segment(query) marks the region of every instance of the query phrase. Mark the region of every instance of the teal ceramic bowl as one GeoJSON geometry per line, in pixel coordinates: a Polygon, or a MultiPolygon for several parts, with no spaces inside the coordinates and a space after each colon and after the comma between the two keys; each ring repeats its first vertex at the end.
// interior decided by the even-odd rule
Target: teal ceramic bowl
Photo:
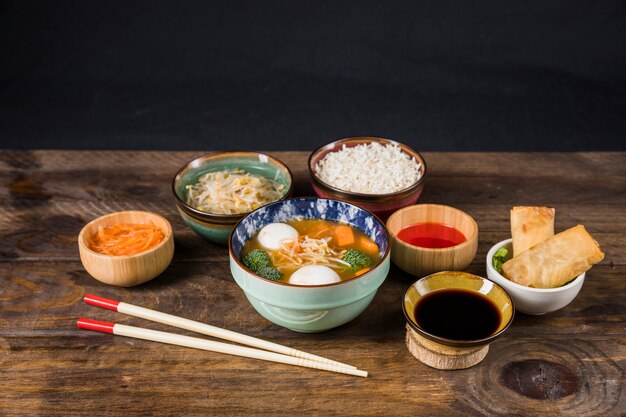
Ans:
{"type": "Polygon", "coordinates": [[[355,318],[365,310],[386,278],[390,268],[389,241],[388,235],[383,223],[374,215],[352,204],[336,200],[317,198],[296,198],[273,203],[256,210],[241,220],[234,228],[229,241],[230,266],[232,275],[256,311],[271,322],[298,332],[319,332],[334,328],[350,321],[355,318]],[[239,257],[244,244],[259,230],[266,224],[284,221],[295,218],[319,218],[347,223],[361,230],[375,241],[380,249],[381,259],[371,270],[358,277],[332,284],[312,286],[301,286],[268,280],[250,271],[240,262],[239,257]]]}
{"type": "Polygon", "coordinates": [[[224,224],[205,222],[190,216],[185,212],[178,208],[178,213],[187,225],[195,232],[206,239],[212,242],[225,245],[228,241],[228,238],[234,226],[233,224],[224,224]]]}
{"type": "Polygon", "coordinates": [[[241,168],[254,175],[260,175],[279,182],[285,186],[285,191],[280,200],[287,198],[291,195],[293,187],[293,179],[289,168],[281,161],[268,155],[254,152],[218,152],[201,156],[185,164],[177,173],[172,183],[172,190],[176,201],[178,212],[186,223],[197,233],[208,240],[216,243],[226,245],[230,234],[233,228],[238,221],[249,213],[244,213],[229,215],[206,213],[186,204],[186,186],[196,183],[200,177],[206,173],[236,168],[241,168]]]}

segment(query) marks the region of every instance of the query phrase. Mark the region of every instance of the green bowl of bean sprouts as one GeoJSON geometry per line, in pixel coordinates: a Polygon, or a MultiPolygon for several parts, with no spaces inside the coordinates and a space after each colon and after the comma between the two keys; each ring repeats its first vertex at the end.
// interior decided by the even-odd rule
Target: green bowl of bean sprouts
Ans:
{"type": "Polygon", "coordinates": [[[185,222],[196,232],[213,243],[226,244],[231,230],[241,218],[260,207],[290,197],[293,189],[293,177],[288,167],[278,159],[266,154],[254,152],[217,152],[201,156],[185,164],[178,172],[172,182],[172,189],[179,213],[185,222]]]}

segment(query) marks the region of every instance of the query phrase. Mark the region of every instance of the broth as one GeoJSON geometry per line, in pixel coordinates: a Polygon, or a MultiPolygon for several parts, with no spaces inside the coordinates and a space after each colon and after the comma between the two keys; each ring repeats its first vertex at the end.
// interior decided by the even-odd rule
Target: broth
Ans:
{"type": "Polygon", "coordinates": [[[337,273],[340,280],[346,280],[362,274],[366,272],[377,264],[381,257],[378,245],[370,238],[357,228],[343,223],[328,220],[316,219],[303,219],[299,220],[291,220],[284,222],[298,231],[297,250],[289,251],[292,240],[287,242],[283,248],[278,250],[269,250],[260,243],[259,236],[259,231],[243,246],[240,256],[241,261],[248,254],[255,250],[262,250],[267,252],[272,262],[272,266],[279,270],[282,274],[282,278],[275,280],[281,282],[289,282],[291,275],[303,266],[310,265],[322,265],[327,266],[337,273]],[[341,260],[346,251],[352,249],[360,251],[370,259],[370,266],[356,269],[341,260]],[[323,250],[316,246],[316,242],[320,242],[322,248],[327,247],[326,256],[317,258],[317,253],[321,254],[323,250]],[[303,260],[297,257],[304,253],[307,255],[314,252],[314,255],[303,260]],[[321,242],[322,238],[327,243],[321,242]]]}
{"type": "Polygon", "coordinates": [[[432,292],[419,300],[415,308],[415,318],[418,325],[426,332],[436,336],[454,340],[476,340],[485,338],[494,334],[500,326],[501,314],[496,305],[486,297],[476,292],[458,289],[444,289],[432,292]]]}

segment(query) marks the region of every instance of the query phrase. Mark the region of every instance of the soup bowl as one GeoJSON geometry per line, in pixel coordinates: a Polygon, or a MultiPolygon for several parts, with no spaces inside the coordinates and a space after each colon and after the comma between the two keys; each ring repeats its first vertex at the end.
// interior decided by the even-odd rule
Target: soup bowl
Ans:
{"type": "Polygon", "coordinates": [[[235,214],[215,214],[202,211],[188,204],[186,198],[186,187],[197,182],[202,175],[213,172],[229,169],[240,168],[254,175],[259,175],[278,182],[284,186],[284,192],[280,199],[288,198],[291,194],[293,186],[292,174],[287,166],[279,160],[266,154],[254,152],[217,152],[201,156],[185,164],[178,172],[172,182],[172,190],[175,198],[178,211],[181,217],[189,227],[204,238],[212,242],[225,245],[234,226],[241,218],[248,214],[248,212],[235,214]]]}
{"type": "Polygon", "coordinates": [[[404,144],[388,139],[372,137],[352,137],[334,141],[319,148],[310,155],[308,165],[312,186],[317,196],[324,198],[336,198],[350,202],[373,213],[383,219],[387,218],[396,210],[416,203],[422,193],[426,174],[426,164],[422,155],[408,146],[404,144]],[[330,153],[340,151],[344,146],[348,148],[371,143],[378,143],[382,145],[396,145],[406,154],[415,159],[420,165],[421,177],[407,188],[395,192],[384,194],[368,194],[348,191],[336,187],[323,181],[316,173],[316,165],[330,153]]]}
{"type": "Polygon", "coordinates": [[[355,318],[365,310],[386,278],[390,267],[389,246],[388,235],[383,223],[375,216],[367,211],[347,202],[318,198],[296,198],[277,202],[261,207],[239,221],[231,233],[229,241],[230,269],[234,279],[256,311],[271,322],[298,332],[316,332],[328,330],[346,323],[355,318]],[[240,260],[240,254],[245,243],[252,238],[265,224],[288,221],[294,219],[322,219],[346,223],[362,231],[379,246],[380,260],[367,272],[359,276],[331,284],[304,286],[272,281],[256,274],[244,266],[240,260]]]}

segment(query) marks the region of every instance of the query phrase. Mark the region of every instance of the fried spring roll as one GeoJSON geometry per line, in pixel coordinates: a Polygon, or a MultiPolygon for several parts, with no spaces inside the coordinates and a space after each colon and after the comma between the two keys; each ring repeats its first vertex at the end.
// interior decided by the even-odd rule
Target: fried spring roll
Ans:
{"type": "Polygon", "coordinates": [[[513,257],[517,256],[530,248],[554,235],[554,226],[555,208],[541,207],[520,206],[511,208],[510,217],[513,251],[513,257]]]}
{"type": "Polygon", "coordinates": [[[538,288],[554,288],[564,285],[602,260],[604,256],[598,244],[585,229],[581,224],[560,233],[538,244],[516,256],[503,264],[503,275],[510,280],[522,285],[538,288]]]}

